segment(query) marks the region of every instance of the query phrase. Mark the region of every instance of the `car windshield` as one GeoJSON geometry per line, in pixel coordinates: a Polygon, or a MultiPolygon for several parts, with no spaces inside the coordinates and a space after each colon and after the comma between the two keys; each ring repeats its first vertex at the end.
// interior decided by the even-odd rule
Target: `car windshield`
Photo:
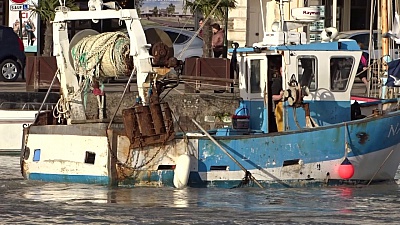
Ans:
{"type": "Polygon", "coordinates": [[[338,36],[336,36],[335,40],[344,39],[350,39],[349,36],[350,38],[351,34],[345,33],[339,33],[338,36]]]}

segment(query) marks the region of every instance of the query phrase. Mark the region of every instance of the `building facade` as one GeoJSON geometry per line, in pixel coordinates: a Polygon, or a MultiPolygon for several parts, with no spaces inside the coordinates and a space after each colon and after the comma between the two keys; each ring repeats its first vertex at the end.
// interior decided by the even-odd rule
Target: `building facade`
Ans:
{"type": "MultiPolygon", "coordinates": [[[[236,0],[238,6],[229,12],[228,31],[228,40],[238,42],[240,46],[251,46],[254,42],[259,42],[263,39],[264,31],[270,31],[272,23],[279,20],[280,11],[278,6],[279,1],[273,0],[236,0]]],[[[377,28],[377,15],[371,15],[370,5],[372,0],[296,0],[292,0],[285,4],[284,11],[284,16],[285,20],[291,20],[290,9],[305,6],[324,6],[324,17],[314,25],[310,26],[311,30],[310,36],[311,40],[317,40],[320,32],[323,27],[328,27],[333,25],[332,6],[335,1],[337,4],[336,16],[337,20],[336,25],[339,31],[365,29],[369,29],[370,25],[370,18],[375,18],[374,27],[377,28]]],[[[0,25],[10,26],[10,4],[15,1],[19,0],[0,0],[0,25]]],[[[125,8],[133,8],[134,1],[122,0],[118,0],[119,4],[125,8]]],[[[76,4],[87,6],[87,0],[76,0],[76,4]]]]}
{"type": "MultiPolygon", "coordinates": [[[[369,29],[371,14],[370,12],[371,0],[296,0],[292,0],[285,4],[283,15],[285,20],[291,20],[290,9],[307,6],[320,6],[324,10],[320,21],[318,21],[309,27],[315,30],[310,32],[311,39],[318,40],[318,36],[323,27],[335,26],[341,31],[365,29],[369,29]],[[336,25],[333,25],[332,6],[335,1],[337,5],[336,16],[336,25]]],[[[271,24],[279,20],[280,13],[278,1],[272,0],[237,0],[237,7],[229,12],[228,35],[228,40],[238,42],[240,46],[251,46],[253,43],[262,41],[264,31],[271,31],[271,24]]],[[[374,26],[376,29],[377,23],[376,16],[374,16],[374,26]]]]}

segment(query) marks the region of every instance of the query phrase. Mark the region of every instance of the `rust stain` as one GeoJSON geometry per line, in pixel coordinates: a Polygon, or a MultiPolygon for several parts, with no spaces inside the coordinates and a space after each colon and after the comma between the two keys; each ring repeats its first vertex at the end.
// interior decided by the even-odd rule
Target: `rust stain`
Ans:
{"type": "Polygon", "coordinates": [[[369,135],[367,133],[363,132],[360,132],[356,134],[357,138],[359,138],[359,143],[361,144],[365,144],[368,139],[369,139],[369,135]]]}
{"type": "Polygon", "coordinates": [[[131,144],[130,148],[136,148],[140,147],[149,146],[156,144],[164,143],[171,140],[175,137],[175,134],[173,126],[173,120],[172,116],[171,111],[167,103],[159,103],[158,99],[158,95],[153,95],[155,96],[149,106],[136,105],[132,108],[127,109],[123,110],[124,131],[123,135],[127,136],[131,144]]]}

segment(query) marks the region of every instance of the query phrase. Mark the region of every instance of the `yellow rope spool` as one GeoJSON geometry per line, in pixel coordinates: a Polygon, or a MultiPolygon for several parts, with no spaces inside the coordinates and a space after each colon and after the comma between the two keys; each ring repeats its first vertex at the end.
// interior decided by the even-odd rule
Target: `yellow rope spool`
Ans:
{"type": "Polygon", "coordinates": [[[128,36],[121,32],[106,32],[108,33],[103,33],[86,37],[81,40],[71,49],[71,53],[73,60],[73,65],[77,74],[83,76],[91,78],[94,77],[100,80],[110,77],[129,76],[133,68],[133,63],[129,54],[130,52],[130,41],[128,36]]]}

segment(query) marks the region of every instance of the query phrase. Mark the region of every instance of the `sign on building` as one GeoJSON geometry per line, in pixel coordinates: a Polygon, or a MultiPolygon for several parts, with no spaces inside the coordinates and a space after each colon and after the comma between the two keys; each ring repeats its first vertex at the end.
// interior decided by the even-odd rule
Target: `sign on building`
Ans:
{"type": "Polygon", "coordinates": [[[37,4],[38,0],[9,0],[10,9],[9,14],[9,26],[13,28],[14,32],[18,34],[23,42],[25,48],[25,52],[37,52],[37,40],[38,34],[37,27],[38,20],[36,14],[30,11],[30,7],[34,7],[34,4],[37,4]]]}
{"type": "Polygon", "coordinates": [[[29,10],[29,5],[27,4],[13,4],[11,5],[10,6],[10,11],[25,11],[29,10]]]}
{"type": "Polygon", "coordinates": [[[11,0],[10,4],[15,3],[20,4],[22,4],[28,1],[26,0],[11,0]]]}

